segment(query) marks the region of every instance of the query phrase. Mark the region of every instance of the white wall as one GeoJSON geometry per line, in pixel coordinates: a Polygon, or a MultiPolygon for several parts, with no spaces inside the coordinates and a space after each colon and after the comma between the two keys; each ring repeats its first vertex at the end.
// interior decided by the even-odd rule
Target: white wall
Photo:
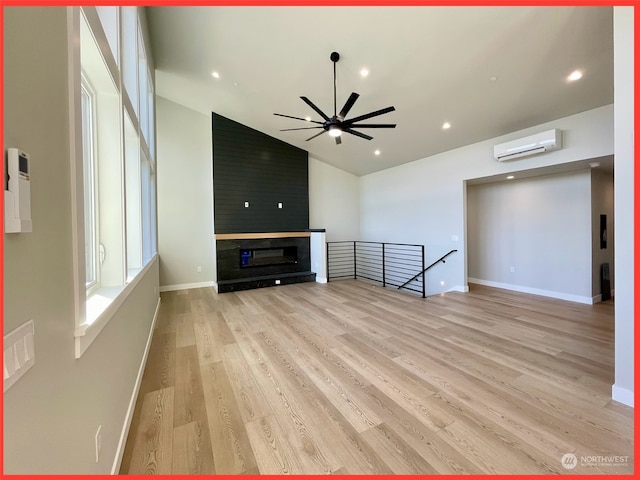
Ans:
{"type": "Polygon", "coordinates": [[[360,178],[360,231],[362,240],[425,244],[428,264],[453,248],[459,251],[449,257],[446,264],[439,264],[428,273],[427,292],[432,293],[454,289],[464,290],[467,284],[466,272],[465,225],[465,180],[500,174],[609,155],[613,153],[613,106],[609,105],[520,131],[446,152],[360,178]],[[497,162],[492,155],[495,144],[553,128],[563,129],[563,149],[510,162],[497,162]],[[458,241],[451,240],[454,235],[458,237],[458,241]]]}
{"type": "Polygon", "coordinates": [[[614,53],[615,155],[614,162],[615,180],[615,217],[616,221],[615,244],[616,284],[615,311],[615,383],[613,389],[613,398],[627,404],[633,405],[634,380],[634,266],[634,171],[634,7],[614,7],[614,53]]]}
{"type": "Polygon", "coordinates": [[[4,473],[65,474],[105,474],[111,472],[158,299],[158,267],[154,264],[81,358],[75,359],[74,332],[75,328],[72,262],[70,147],[67,28],[67,7],[4,7],[4,146],[21,148],[31,155],[31,197],[33,233],[4,235],[4,334],[32,318],[35,325],[35,365],[4,394],[4,473]],[[102,424],[102,447],[100,463],[95,461],[94,435],[102,424]],[[24,35],[26,25],[30,34],[24,35]]]}
{"type": "Polygon", "coordinates": [[[163,290],[212,285],[216,280],[215,248],[213,214],[213,183],[211,118],[159,96],[157,100],[158,164],[157,182],[158,186],[158,220],[160,267],[160,284],[163,290]],[[202,272],[196,271],[199,265],[202,272]]]}
{"type": "Polygon", "coordinates": [[[592,229],[592,295],[599,301],[601,293],[600,271],[603,263],[609,263],[610,285],[612,291],[615,287],[615,281],[614,246],[615,242],[614,219],[614,181],[613,174],[595,169],[591,171],[591,195],[592,229]],[[600,217],[601,213],[607,216],[607,247],[603,249],[600,248],[600,217]]]}
{"type": "Polygon", "coordinates": [[[560,174],[540,176],[502,182],[469,186],[467,192],[467,222],[468,272],[469,280],[484,284],[587,303],[592,302],[592,235],[591,182],[590,169],[560,174]]]}
{"type": "Polygon", "coordinates": [[[310,157],[309,162],[309,204],[310,228],[325,228],[327,241],[358,240],[360,235],[359,228],[359,186],[358,177],[310,157]]]}

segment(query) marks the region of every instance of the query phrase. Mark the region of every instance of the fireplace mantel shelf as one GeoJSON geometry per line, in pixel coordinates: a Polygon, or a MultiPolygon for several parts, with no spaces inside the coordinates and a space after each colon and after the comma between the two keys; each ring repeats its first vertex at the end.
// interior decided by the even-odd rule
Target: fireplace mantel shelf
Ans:
{"type": "Polygon", "coordinates": [[[229,240],[252,239],[261,239],[282,238],[305,237],[310,237],[312,232],[304,231],[296,231],[294,232],[269,232],[247,233],[235,233],[215,234],[214,237],[217,240],[229,240]]]}

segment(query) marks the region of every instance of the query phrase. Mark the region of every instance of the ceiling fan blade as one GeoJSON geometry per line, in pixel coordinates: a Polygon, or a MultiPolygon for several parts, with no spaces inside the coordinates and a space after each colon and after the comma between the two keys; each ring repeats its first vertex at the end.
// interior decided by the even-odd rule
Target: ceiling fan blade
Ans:
{"type": "Polygon", "coordinates": [[[323,131],[305,140],[307,141],[311,140],[326,132],[326,130],[323,130],[323,131]]]}
{"type": "Polygon", "coordinates": [[[302,130],[311,129],[315,129],[324,128],[321,126],[317,126],[319,127],[306,127],[298,128],[282,129],[279,131],[289,131],[302,130]]]}
{"type": "Polygon", "coordinates": [[[323,122],[308,120],[304,118],[296,117],[282,114],[274,113],[274,115],[288,118],[300,120],[313,123],[319,124],[323,124],[323,122]]]}
{"type": "Polygon", "coordinates": [[[335,138],[336,145],[340,145],[342,143],[341,138],[340,136],[336,137],[335,138]]]}
{"type": "Polygon", "coordinates": [[[349,128],[395,128],[397,124],[365,124],[355,125],[351,124],[349,128]]]}
{"type": "Polygon", "coordinates": [[[357,99],[359,98],[359,94],[352,92],[352,93],[338,115],[339,118],[343,120],[345,118],[349,111],[352,107],[357,99]]]}
{"type": "Polygon", "coordinates": [[[351,128],[345,128],[347,129],[343,129],[343,131],[351,134],[368,140],[372,140],[374,138],[370,136],[354,130],[349,129],[351,128]]]}
{"type": "Polygon", "coordinates": [[[313,109],[324,119],[329,122],[329,117],[325,114],[306,97],[304,96],[299,97],[313,109]]]}
{"type": "Polygon", "coordinates": [[[396,109],[392,106],[379,110],[347,120],[342,123],[349,127],[359,121],[374,117],[380,115],[394,111],[396,109]]]}

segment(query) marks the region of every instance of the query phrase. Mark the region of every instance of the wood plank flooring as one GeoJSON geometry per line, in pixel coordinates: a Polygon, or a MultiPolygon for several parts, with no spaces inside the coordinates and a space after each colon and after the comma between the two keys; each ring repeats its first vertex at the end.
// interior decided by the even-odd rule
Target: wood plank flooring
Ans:
{"type": "Polygon", "coordinates": [[[359,281],[348,280],[326,284],[307,283],[222,294],[208,288],[162,293],[162,302],[121,467],[121,474],[373,474],[378,473],[423,474],[476,473],[498,474],[557,473],[633,473],[633,409],[612,401],[614,308],[612,301],[590,306],[473,285],[468,294],[450,293],[425,299],[359,281]],[[566,469],[560,461],[567,452],[576,455],[575,469],[566,469]],[[628,457],[625,461],[597,458],[609,455],[628,457]]]}

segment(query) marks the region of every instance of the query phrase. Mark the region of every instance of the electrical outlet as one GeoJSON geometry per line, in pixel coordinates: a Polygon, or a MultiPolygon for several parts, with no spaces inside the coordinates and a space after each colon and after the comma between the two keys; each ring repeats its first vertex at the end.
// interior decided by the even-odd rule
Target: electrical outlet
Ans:
{"type": "Polygon", "coordinates": [[[97,464],[99,461],[101,449],[102,441],[101,434],[101,430],[102,426],[100,425],[97,430],[97,431],[95,435],[95,458],[97,464]]]}
{"type": "Polygon", "coordinates": [[[510,272],[513,273],[515,272],[515,267],[513,266],[510,267],[510,272]]]}
{"type": "Polygon", "coordinates": [[[197,266],[197,272],[200,273],[202,272],[202,268],[201,266],[197,266]]]}

